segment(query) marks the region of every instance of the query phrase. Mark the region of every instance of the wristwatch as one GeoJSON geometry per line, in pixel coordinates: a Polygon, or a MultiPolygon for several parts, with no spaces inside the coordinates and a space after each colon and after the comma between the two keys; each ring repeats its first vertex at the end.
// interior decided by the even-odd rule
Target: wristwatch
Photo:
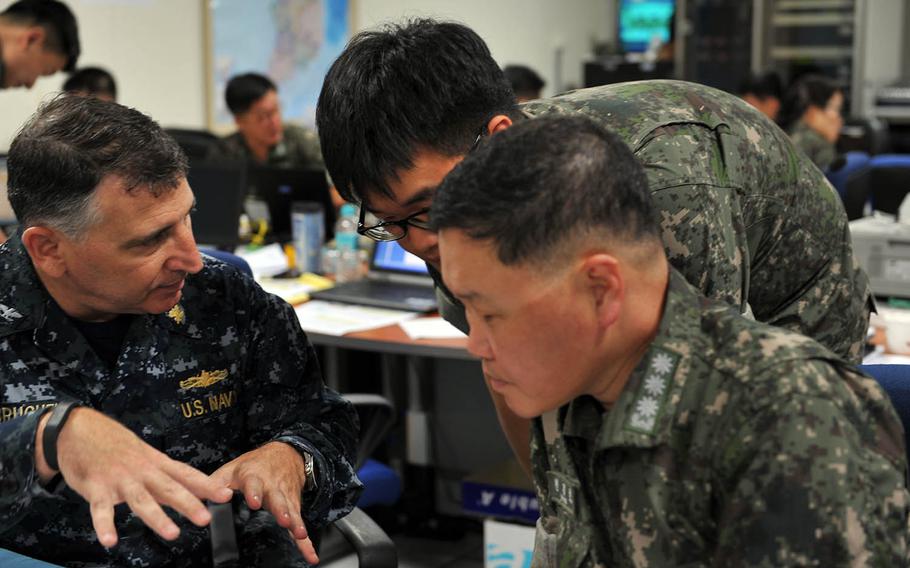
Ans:
{"type": "Polygon", "coordinates": [[[305,480],[304,491],[309,491],[317,488],[314,460],[311,454],[307,452],[302,452],[304,460],[305,480]]]}
{"type": "Polygon", "coordinates": [[[52,470],[59,471],[60,468],[57,457],[57,441],[61,430],[69,416],[71,411],[81,405],[74,401],[66,401],[64,402],[59,402],[53,409],[48,420],[45,425],[42,438],[42,448],[45,460],[47,464],[52,470]]]}

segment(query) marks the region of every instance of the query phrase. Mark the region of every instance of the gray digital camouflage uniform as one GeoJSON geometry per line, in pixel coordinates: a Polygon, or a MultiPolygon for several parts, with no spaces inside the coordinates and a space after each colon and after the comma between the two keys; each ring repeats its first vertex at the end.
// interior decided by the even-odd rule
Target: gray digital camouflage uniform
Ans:
{"type": "MultiPolygon", "coordinates": [[[[274,166],[287,167],[315,167],[324,168],[318,135],[313,130],[300,126],[289,124],[284,124],[282,141],[270,150],[266,164],[274,166]]],[[[220,153],[227,157],[251,161],[255,161],[240,132],[236,132],[222,139],[219,144],[220,153]]]]}
{"type": "Polygon", "coordinates": [[[820,134],[808,126],[805,122],[799,121],[794,127],[790,133],[790,137],[795,147],[803,152],[820,170],[824,171],[828,169],[831,164],[836,158],[837,154],[835,145],[827,140],[820,134]]]}
{"type": "MultiPolygon", "coordinates": [[[[309,527],[319,527],[350,511],[362,487],[352,467],[358,427],[355,410],[336,393],[324,387],[315,355],[290,305],[264,292],[251,279],[234,268],[206,257],[204,270],[187,278],[181,302],[166,314],[137,316],[133,321],[113,372],[102,362],[42,286],[17,235],[0,246],[0,518],[0,547],[69,566],[211,566],[209,532],[172,513],[182,532],[178,540],[169,543],[157,537],[123,505],[117,507],[116,526],[122,540],[108,552],[100,546],[93,531],[87,503],[63,483],[45,488],[37,482],[34,460],[35,429],[42,409],[71,398],[113,417],[157,449],[208,474],[230,460],[269,441],[280,440],[313,454],[318,474],[318,489],[303,496],[302,514],[309,527]]],[[[262,510],[239,527],[245,566],[306,566],[287,534],[262,510]]]]}
{"type": "MultiPolygon", "coordinates": [[[[867,278],[854,257],[844,208],[836,192],[806,157],[794,149],[787,135],[760,113],[735,96],[705,86],[678,81],[642,81],[584,89],[520,106],[528,118],[556,113],[584,114],[623,138],[644,167],[660,220],[666,252],[672,265],[708,297],[725,301],[761,321],[810,336],[850,362],[860,362],[872,300],[867,278]]],[[[441,310],[445,318],[466,329],[462,307],[441,289],[439,295],[441,310]]]]}
{"type": "Polygon", "coordinates": [[[591,397],[582,397],[532,423],[532,460],[542,513],[533,566],[585,567],[748,566],[908,566],[908,494],[905,484],[907,467],[902,426],[888,398],[876,383],[809,338],[743,318],[725,304],[705,299],[676,272],[672,270],[665,306],[657,335],[610,411],[591,397]]]}

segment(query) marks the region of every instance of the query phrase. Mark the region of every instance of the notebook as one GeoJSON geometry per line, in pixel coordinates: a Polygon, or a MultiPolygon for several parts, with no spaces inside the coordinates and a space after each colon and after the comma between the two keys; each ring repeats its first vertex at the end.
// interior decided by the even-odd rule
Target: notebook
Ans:
{"type": "Polygon", "coordinates": [[[245,179],[245,167],[242,163],[218,161],[192,163],[187,175],[187,180],[194,194],[196,201],[195,211],[191,215],[194,235],[197,242],[202,245],[231,246],[238,244],[239,219],[242,212],[243,200],[247,187],[245,179]]]}
{"type": "Polygon", "coordinates": [[[424,313],[436,310],[437,306],[433,281],[424,262],[414,255],[404,250],[396,241],[376,242],[372,255],[368,274],[366,279],[354,282],[343,283],[329,289],[312,293],[311,298],[316,299],[424,313]]]}
{"type": "Polygon", "coordinates": [[[324,170],[317,168],[290,168],[254,165],[248,169],[248,184],[251,195],[265,202],[268,208],[270,224],[270,233],[275,241],[286,242],[292,240],[291,221],[292,203],[297,202],[314,202],[323,206],[325,233],[327,239],[331,238],[334,232],[335,212],[330,196],[327,179],[324,170]]]}

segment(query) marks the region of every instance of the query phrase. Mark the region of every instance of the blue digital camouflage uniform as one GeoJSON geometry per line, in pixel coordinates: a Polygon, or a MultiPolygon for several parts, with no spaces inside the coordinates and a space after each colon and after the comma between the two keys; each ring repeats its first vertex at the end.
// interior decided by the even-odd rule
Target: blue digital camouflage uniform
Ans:
{"type": "Polygon", "coordinates": [[[795,147],[803,152],[820,170],[824,171],[828,169],[831,164],[837,157],[836,146],[810,127],[804,121],[798,121],[790,133],[790,137],[795,147]]]}
{"type": "MultiPolygon", "coordinates": [[[[17,235],[0,246],[0,522],[0,547],[60,564],[75,566],[205,566],[211,564],[209,532],[172,513],[182,532],[177,540],[169,543],[157,537],[123,505],[117,507],[116,526],[122,540],[108,552],[100,546],[93,531],[88,504],[63,483],[46,489],[37,482],[34,460],[35,431],[41,409],[72,398],[118,420],[152,446],[208,474],[230,460],[269,441],[280,440],[313,454],[318,475],[318,490],[303,495],[302,514],[309,527],[317,528],[342,516],[351,509],[362,487],[352,467],[358,428],[355,410],[336,393],[324,387],[315,355],[290,305],[264,292],[251,279],[234,268],[206,257],[202,272],[187,277],[181,302],[166,314],[135,316],[113,372],[102,362],[42,286],[17,235]]],[[[263,510],[239,527],[244,566],[306,566],[291,539],[263,510]]]]}
{"type": "Polygon", "coordinates": [[[533,566],[585,567],[748,566],[908,566],[908,494],[905,484],[907,467],[902,426],[890,402],[878,384],[809,338],[743,318],[727,305],[705,299],[672,269],[666,302],[657,334],[610,411],[590,396],[582,397],[532,423],[532,462],[542,512],[533,566]]]}
{"type": "MultiPolygon", "coordinates": [[[[762,321],[810,336],[850,362],[860,362],[872,303],[868,279],[854,257],[844,208],[835,190],[805,156],[796,151],[785,133],[756,110],[733,95],[701,85],[677,81],[644,81],[591,88],[522,104],[522,111],[529,117],[558,113],[585,115],[623,138],[643,165],[659,218],[665,249],[671,264],[708,297],[723,300],[762,321]]],[[[466,330],[463,308],[441,289],[439,297],[443,317],[466,330]]]]}

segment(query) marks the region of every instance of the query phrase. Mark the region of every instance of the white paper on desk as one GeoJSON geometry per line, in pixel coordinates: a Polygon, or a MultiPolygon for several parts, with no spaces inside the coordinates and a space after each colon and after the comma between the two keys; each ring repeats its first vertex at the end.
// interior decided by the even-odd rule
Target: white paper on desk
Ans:
{"type": "Polygon", "coordinates": [[[279,244],[274,243],[252,251],[242,249],[237,249],[236,254],[245,260],[250,266],[255,278],[271,277],[288,270],[288,263],[287,258],[279,244]]]}
{"type": "Polygon", "coordinates": [[[397,324],[406,320],[416,317],[417,313],[321,301],[309,301],[295,309],[302,328],[307,331],[332,335],[339,335],[397,324]]]}
{"type": "Polygon", "coordinates": [[[884,346],[878,346],[874,351],[866,355],[862,360],[862,364],[867,365],[876,364],[897,364],[906,365],[910,364],[910,356],[887,353],[884,352],[884,346]]]}
{"type": "Polygon", "coordinates": [[[440,317],[423,317],[404,321],[399,324],[411,339],[435,339],[462,338],[466,337],[464,333],[440,317]]]}

